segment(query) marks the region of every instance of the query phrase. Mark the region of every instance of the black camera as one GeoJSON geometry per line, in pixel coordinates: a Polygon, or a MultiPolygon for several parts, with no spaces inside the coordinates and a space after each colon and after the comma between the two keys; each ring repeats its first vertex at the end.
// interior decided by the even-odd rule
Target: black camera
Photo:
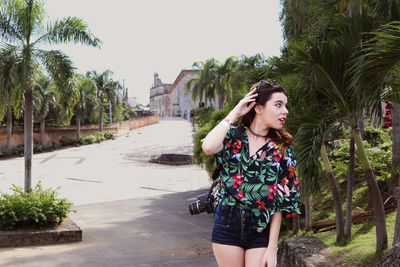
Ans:
{"type": "Polygon", "coordinates": [[[189,206],[189,210],[191,215],[199,214],[203,212],[207,212],[209,214],[214,212],[214,197],[211,193],[210,196],[210,198],[208,194],[202,194],[197,196],[197,200],[190,203],[189,206]]]}

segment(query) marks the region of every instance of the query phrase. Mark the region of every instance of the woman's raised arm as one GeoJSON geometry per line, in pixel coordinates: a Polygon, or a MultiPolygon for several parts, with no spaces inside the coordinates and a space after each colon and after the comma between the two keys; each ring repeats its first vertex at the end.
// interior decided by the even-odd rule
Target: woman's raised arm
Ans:
{"type": "Polygon", "coordinates": [[[255,86],[248,94],[247,93],[232,110],[225,119],[218,124],[208,133],[203,142],[202,147],[203,151],[208,155],[215,154],[219,152],[223,149],[223,141],[227,133],[231,126],[237,119],[250,111],[256,103],[255,102],[255,98],[257,97],[256,90],[255,86]]]}

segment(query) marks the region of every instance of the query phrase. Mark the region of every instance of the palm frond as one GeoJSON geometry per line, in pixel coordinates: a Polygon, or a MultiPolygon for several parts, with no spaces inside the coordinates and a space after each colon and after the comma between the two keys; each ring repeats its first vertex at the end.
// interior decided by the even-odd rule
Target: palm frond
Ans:
{"type": "Polygon", "coordinates": [[[24,36],[21,28],[19,24],[19,11],[25,2],[21,0],[20,1],[16,1],[0,0],[0,34],[4,41],[9,42],[13,42],[17,39],[22,42],[24,41],[24,36]]]}
{"type": "MultiPolygon", "coordinates": [[[[364,44],[359,52],[355,53],[353,58],[352,67],[347,74],[352,78],[351,86],[354,87],[356,93],[364,91],[368,94],[376,95],[376,91],[383,91],[386,85],[385,80],[392,73],[393,69],[397,67],[400,62],[400,21],[396,21],[383,25],[376,31],[372,33],[374,37],[364,44]]],[[[393,88],[393,96],[398,95],[400,88],[393,88]]],[[[396,102],[400,101],[400,99],[392,99],[396,102]]]]}
{"type": "Polygon", "coordinates": [[[35,55],[40,58],[43,64],[46,68],[50,75],[57,89],[59,96],[60,104],[71,117],[72,113],[72,109],[77,101],[76,85],[76,81],[74,75],[75,69],[69,57],[62,52],[58,50],[45,51],[41,50],[35,50],[35,55]]]}
{"type": "Polygon", "coordinates": [[[79,43],[93,46],[94,47],[100,47],[101,41],[90,32],[86,23],[82,19],[75,17],[67,17],[49,24],[47,27],[47,32],[34,43],[41,43],[56,44],[70,42],[79,43]]]}

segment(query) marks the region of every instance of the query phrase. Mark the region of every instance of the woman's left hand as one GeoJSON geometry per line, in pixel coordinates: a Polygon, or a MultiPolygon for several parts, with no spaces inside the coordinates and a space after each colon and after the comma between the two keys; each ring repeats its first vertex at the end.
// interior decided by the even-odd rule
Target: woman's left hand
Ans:
{"type": "Polygon", "coordinates": [[[276,267],[277,263],[277,252],[276,248],[275,250],[268,248],[264,254],[262,261],[262,267],[276,267]]]}

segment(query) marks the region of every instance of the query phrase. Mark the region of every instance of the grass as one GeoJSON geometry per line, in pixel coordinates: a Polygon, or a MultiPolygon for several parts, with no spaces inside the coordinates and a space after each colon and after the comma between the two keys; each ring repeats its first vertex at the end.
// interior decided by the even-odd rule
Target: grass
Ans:
{"type": "MultiPolygon", "coordinates": [[[[352,237],[348,242],[336,243],[336,230],[314,234],[313,235],[317,237],[327,245],[328,245],[331,251],[329,256],[336,261],[351,266],[370,266],[375,264],[380,259],[375,256],[376,242],[376,235],[374,222],[373,220],[362,224],[352,226],[352,237]]],[[[392,247],[393,238],[396,216],[396,212],[392,212],[386,216],[386,223],[388,238],[388,248],[392,247]]]]}

